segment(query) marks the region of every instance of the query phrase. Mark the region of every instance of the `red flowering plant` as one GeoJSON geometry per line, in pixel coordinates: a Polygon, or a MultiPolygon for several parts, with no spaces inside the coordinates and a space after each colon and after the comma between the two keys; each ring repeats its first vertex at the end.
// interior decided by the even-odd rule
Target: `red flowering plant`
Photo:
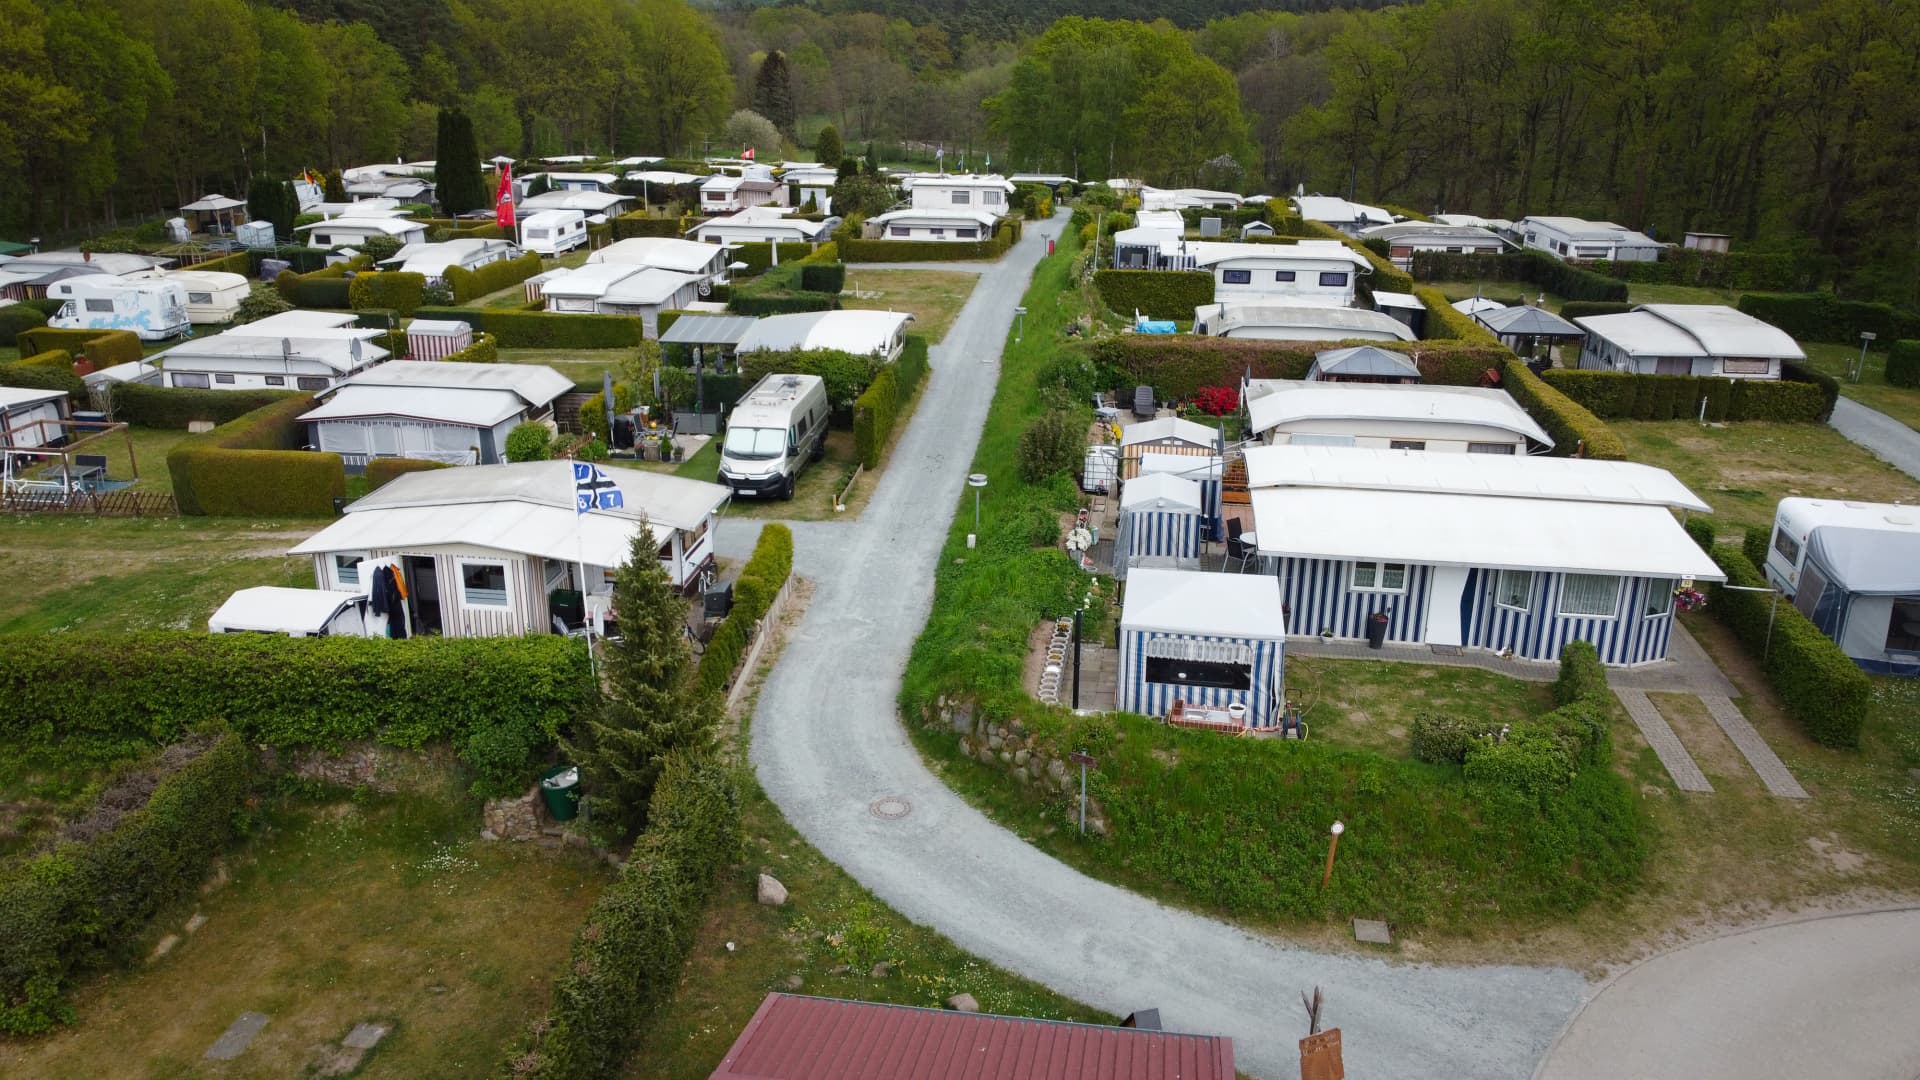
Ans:
{"type": "Polygon", "coordinates": [[[1194,404],[1200,411],[1213,416],[1223,416],[1236,411],[1239,404],[1239,395],[1236,388],[1229,386],[1209,386],[1199,388],[1194,395],[1194,404]]]}

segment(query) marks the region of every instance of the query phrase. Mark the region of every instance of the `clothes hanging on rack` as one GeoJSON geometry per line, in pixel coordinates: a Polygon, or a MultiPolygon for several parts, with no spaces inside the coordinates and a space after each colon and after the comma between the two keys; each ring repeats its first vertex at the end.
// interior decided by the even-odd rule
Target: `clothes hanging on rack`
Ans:
{"type": "Polygon", "coordinates": [[[371,607],[372,613],[386,617],[386,634],[391,639],[401,639],[410,637],[410,621],[407,601],[401,586],[401,574],[395,566],[383,565],[375,569],[369,584],[371,607]]]}

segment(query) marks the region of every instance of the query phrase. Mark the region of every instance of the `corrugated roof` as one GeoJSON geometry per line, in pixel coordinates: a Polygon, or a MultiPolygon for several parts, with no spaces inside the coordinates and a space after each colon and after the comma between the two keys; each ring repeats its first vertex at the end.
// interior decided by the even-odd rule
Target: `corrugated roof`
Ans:
{"type": "Polygon", "coordinates": [[[1380,239],[1390,242],[1400,239],[1413,239],[1443,242],[1451,241],[1482,246],[1508,247],[1508,243],[1487,228],[1477,226],[1409,221],[1370,227],[1360,231],[1359,236],[1366,239],[1380,239]]]}
{"type": "Polygon", "coordinates": [[[523,211],[530,212],[545,210],[574,210],[590,213],[605,213],[627,201],[630,197],[608,192],[577,190],[553,190],[528,197],[521,202],[520,207],[523,211]]]}
{"type": "Polygon", "coordinates": [[[1323,487],[1491,495],[1520,498],[1641,504],[1709,512],[1712,508],[1665,469],[1630,462],[1515,455],[1478,455],[1347,447],[1284,445],[1249,447],[1246,451],[1249,487],[1323,487]]]}
{"type": "Polygon", "coordinates": [[[1216,448],[1220,440],[1220,432],[1215,428],[1179,417],[1163,417],[1134,423],[1123,428],[1121,445],[1125,447],[1168,438],[1175,438],[1198,446],[1216,448]]]}
{"type": "Polygon", "coordinates": [[[1263,555],[1338,560],[1374,560],[1484,568],[1724,580],[1724,576],[1664,506],[1510,498],[1470,494],[1293,487],[1255,489],[1251,494],[1259,552],[1263,555]]]}
{"type": "Polygon", "coordinates": [[[1731,307],[1723,305],[1650,304],[1640,306],[1635,312],[1650,314],[1681,329],[1700,342],[1710,355],[1723,356],[1804,359],[1805,354],[1790,335],[1766,322],[1731,307]]]}
{"type": "Polygon", "coordinates": [[[1247,398],[1252,430],[1260,433],[1285,423],[1318,419],[1379,420],[1478,425],[1510,431],[1551,447],[1551,437],[1502,390],[1416,384],[1345,384],[1282,380],[1254,380],[1247,398]]]}
{"type": "Polygon", "coordinates": [[[1238,259],[1281,260],[1344,264],[1371,271],[1371,264],[1360,253],[1340,242],[1328,240],[1304,240],[1290,244],[1246,243],[1230,241],[1191,241],[1186,244],[1185,253],[1193,256],[1197,266],[1208,267],[1238,259]]]}
{"type": "Polygon", "coordinates": [[[1309,381],[1315,372],[1331,375],[1382,377],[1420,378],[1419,367],[1405,354],[1372,346],[1357,346],[1317,353],[1309,373],[1309,381]]]}
{"type": "Polygon", "coordinates": [[[430,387],[410,387],[402,385],[366,386],[339,385],[322,405],[298,418],[303,423],[339,420],[393,417],[476,428],[491,428],[524,411],[528,404],[512,391],[500,389],[430,387]]]}
{"type": "Polygon", "coordinates": [[[1301,335],[1298,340],[1336,341],[1357,336],[1362,333],[1383,334],[1397,340],[1414,341],[1416,336],[1405,324],[1381,312],[1304,302],[1304,298],[1285,297],[1277,302],[1257,302],[1213,304],[1196,309],[1196,322],[1204,323],[1210,336],[1230,336],[1232,332],[1249,328],[1283,328],[1301,335]]]}
{"type": "Polygon", "coordinates": [[[750,331],[757,320],[753,317],[732,316],[681,315],[659,338],[661,344],[716,345],[734,345],[750,331]]]}
{"type": "MultiPolygon", "coordinates": [[[[711,1080],[1123,1080],[1233,1080],[1232,1042],[1227,1038],[848,1001],[776,993],[769,994],[711,1076],[711,1080]]],[[[1135,569],[1134,574],[1168,573],[1135,569]]]]}

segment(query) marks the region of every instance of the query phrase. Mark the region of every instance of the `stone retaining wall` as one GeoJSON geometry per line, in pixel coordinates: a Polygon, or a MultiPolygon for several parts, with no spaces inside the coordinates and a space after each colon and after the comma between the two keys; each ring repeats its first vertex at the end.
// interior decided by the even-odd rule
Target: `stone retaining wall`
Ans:
{"type": "MultiPolygon", "coordinates": [[[[1030,731],[1020,718],[999,722],[976,716],[972,701],[949,701],[944,695],[936,701],[933,723],[955,735],[962,754],[983,764],[1004,770],[1043,797],[1067,799],[1069,820],[1078,823],[1079,770],[1061,750],[1030,731]]],[[[1098,800],[1090,797],[1087,806],[1087,830],[1097,835],[1107,836],[1108,827],[1105,812],[1098,800]]]]}

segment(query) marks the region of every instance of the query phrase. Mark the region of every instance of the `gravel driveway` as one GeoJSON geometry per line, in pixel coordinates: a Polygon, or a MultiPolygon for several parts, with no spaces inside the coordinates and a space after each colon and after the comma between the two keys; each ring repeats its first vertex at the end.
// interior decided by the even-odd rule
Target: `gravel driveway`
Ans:
{"type": "MultiPolygon", "coordinates": [[[[1086,876],[1039,852],[965,804],[926,768],[896,719],[900,675],[931,605],[932,575],[985,417],[1015,307],[1049,238],[1065,228],[1065,214],[1028,230],[1022,242],[985,275],[942,345],[933,349],[933,377],[871,505],[858,521],[797,526],[796,571],[815,582],[815,598],[759,697],[750,755],[764,788],[806,838],[902,915],[941,931],[967,950],[1117,1016],[1157,1006],[1168,1029],[1231,1034],[1242,1071],[1276,1080],[1298,1075],[1296,1041],[1305,1031],[1299,992],[1324,987],[1327,1025],[1342,1028],[1349,1075],[1357,1079],[1524,1078],[1587,990],[1572,970],[1514,967],[1439,967],[1312,952],[1259,938],[1218,921],[1171,909],[1086,876]],[[902,797],[913,809],[903,818],[883,820],[869,806],[884,796],[902,797]]],[[[744,555],[754,529],[722,528],[723,553],[744,555]]]]}

